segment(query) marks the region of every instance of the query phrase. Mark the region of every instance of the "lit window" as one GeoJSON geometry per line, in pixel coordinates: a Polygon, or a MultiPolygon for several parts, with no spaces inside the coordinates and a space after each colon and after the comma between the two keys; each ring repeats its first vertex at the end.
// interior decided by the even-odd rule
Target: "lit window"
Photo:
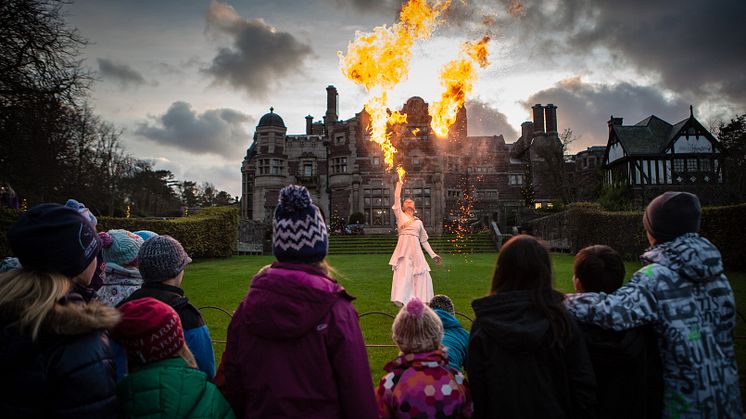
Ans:
{"type": "Polygon", "coordinates": [[[541,202],[537,202],[533,205],[535,205],[535,209],[540,209],[542,208],[542,204],[541,202]]]}
{"type": "Polygon", "coordinates": [[[553,208],[553,203],[549,202],[550,203],[547,203],[546,207],[549,209],[553,208]]]}

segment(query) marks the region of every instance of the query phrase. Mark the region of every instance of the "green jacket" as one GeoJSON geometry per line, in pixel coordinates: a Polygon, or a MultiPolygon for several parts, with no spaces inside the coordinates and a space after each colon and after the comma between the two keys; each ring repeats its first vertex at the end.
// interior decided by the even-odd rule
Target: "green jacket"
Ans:
{"type": "Polygon", "coordinates": [[[233,411],[215,386],[207,380],[205,373],[197,369],[189,368],[182,358],[171,358],[143,366],[130,373],[118,384],[117,391],[120,405],[125,418],[212,418],[235,419],[233,411]]]}

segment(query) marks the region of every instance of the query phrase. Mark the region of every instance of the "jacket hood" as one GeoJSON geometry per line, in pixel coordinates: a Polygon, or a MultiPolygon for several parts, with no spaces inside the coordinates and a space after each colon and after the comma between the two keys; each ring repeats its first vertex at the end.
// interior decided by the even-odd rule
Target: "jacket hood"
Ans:
{"type": "MultiPolygon", "coordinates": [[[[136,279],[141,281],[141,276],[139,271],[137,267],[124,267],[115,263],[111,262],[107,262],[105,265],[105,274],[113,274],[118,277],[124,277],[136,279]]],[[[103,282],[107,282],[105,277],[103,282]]]]}
{"type": "Polygon", "coordinates": [[[645,336],[639,329],[632,329],[621,331],[616,331],[604,329],[590,324],[581,324],[585,341],[591,353],[596,354],[606,362],[638,359],[640,353],[646,348],[645,336]]]}
{"type": "Polygon", "coordinates": [[[717,248],[709,241],[695,233],[689,233],[678,237],[674,240],[656,245],[648,249],[642,256],[642,261],[648,264],[654,263],[664,266],[677,273],[682,277],[692,282],[705,282],[715,279],[724,272],[721,255],[717,248]]]}
{"type": "MultiPolygon", "coordinates": [[[[69,294],[61,304],[56,304],[54,308],[45,318],[40,329],[40,339],[47,337],[64,335],[69,336],[79,335],[102,329],[111,329],[119,322],[121,315],[117,310],[97,301],[84,305],[82,297],[76,294],[69,294]]],[[[12,326],[20,315],[22,308],[15,307],[2,311],[2,323],[5,327],[12,326]]]]}
{"type": "Polygon", "coordinates": [[[314,267],[307,265],[276,262],[253,278],[249,291],[243,303],[243,322],[249,334],[272,340],[290,339],[302,336],[314,328],[320,331],[327,327],[322,322],[323,318],[328,315],[333,305],[341,298],[352,299],[341,286],[314,267]]]}
{"type": "Polygon", "coordinates": [[[455,316],[448,312],[440,309],[435,309],[433,310],[441,320],[443,324],[444,329],[455,328],[461,328],[462,326],[460,322],[455,318],[455,316]]]}
{"type": "Polygon", "coordinates": [[[535,351],[547,343],[550,331],[550,323],[540,311],[534,308],[529,292],[521,290],[502,293],[481,298],[473,301],[472,306],[476,315],[475,321],[487,335],[504,347],[514,351],[530,352],[535,351]]]}

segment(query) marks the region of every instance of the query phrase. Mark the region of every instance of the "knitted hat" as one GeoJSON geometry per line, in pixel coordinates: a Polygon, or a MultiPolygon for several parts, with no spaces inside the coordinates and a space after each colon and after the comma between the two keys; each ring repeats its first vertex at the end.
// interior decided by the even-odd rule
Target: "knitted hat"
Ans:
{"type": "Polygon", "coordinates": [[[22,215],[7,233],[7,239],[14,254],[20,261],[24,268],[44,272],[56,272],[72,278],[83,272],[90,264],[101,248],[100,242],[90,221],[74,210],[61,205],[48,203],[35,206],[22,215]]]}
{"type": "Polygon", "coordinates": [[[698,196],[685,192],[665,192],[651,201],[644,212],[643,223],[646,230],[659,242],[667,242],[687,233],[695,233],[700,230],[701,208],[698,196]]]}
{"type": "Polygon", "coordinates": [[[179,317],[172,307],[154,298],[147,297],[130,301],[121,305],[118,309],[122,315],[121,322],[113,329],[113,336],[126,350],[129,359],[142,364],[153,362],[173,357],[177,354],[185,342],[182,325],[179,317]]]}
{"type": "Polygon", "coordinates": [[[431,300],[429,304],[430,308],[434,310],[439,309],[449,313],[455,316],[455,311],[454,306],[452,300],[448,296],[444,295],[435,295],[431,300]]]}
{"type": "Polygon", "coordinates": [[[113,263],[123,267],[132,266],[137,266],[138,262],[138,253],[143,243],[143,239],[130,231],[119,229],[99,233],[103,246],[103,258],[106,263],[113,263]]]}
{"type": "Polygon", "coordinates": [[[322,261],[326,256],[328,249],[328,231],[320,211],[313,203],[307,189],[301,186],[290,185],[280,190],[278,206],[275,211],[273,223],[273,253],[279,262],[302,263],[313,263],[322,261]]]}
{"type": "Polygon", "coordinates": [[[402,353],[418,353],[427,352],[439,349],[444,333],[442,322],[434,311],[421,302],[418,298],[412,298],[400,311],[396,317],[392,326],[392,337],[402,353]]]}
{"type": "Polygon", "coordinates": [[[133,233],[139,236],[145,241],[146,241],[154,237],[158,236],[158,234],[152,231],[146,230],[138,230],[140,231],[136,231],[133,233]]]}
{"type": "Polygon", "coordinates": [[[7,272],[14,269],[21,269],[22,267],[18,258],[12,257],[7,257],[0,260],[0,273],[7,272]]]}
{"type": "Polygon", "coordinates": [[[161,282],[176,277],[192,260],[178,241],[172,237],[167,235],[158,235],[146,241],[140,249],[138,257],[139,264],[138,268],[142,278],[146,282],[161,282]]]}
{"type": "Polygon", "coordinates": [[[97,226],[97,219],[83,203],[81,203],[74,199],[69,199],[64,206],[75,210],[85,217],[88,218],[94,228],[97,226]]]}

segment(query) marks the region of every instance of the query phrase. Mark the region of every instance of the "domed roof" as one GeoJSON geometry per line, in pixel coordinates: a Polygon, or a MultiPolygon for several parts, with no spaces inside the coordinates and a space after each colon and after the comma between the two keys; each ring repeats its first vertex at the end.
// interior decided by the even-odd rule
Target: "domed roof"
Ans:
{"type": "Polygon", "coordinates": [[[262,127],[277,127],[286,128],[283,119],[279,115],[274,113],[274,108],[270,108],[270,112],[262,116],[259,121],[257,128],[262,127]]]}

